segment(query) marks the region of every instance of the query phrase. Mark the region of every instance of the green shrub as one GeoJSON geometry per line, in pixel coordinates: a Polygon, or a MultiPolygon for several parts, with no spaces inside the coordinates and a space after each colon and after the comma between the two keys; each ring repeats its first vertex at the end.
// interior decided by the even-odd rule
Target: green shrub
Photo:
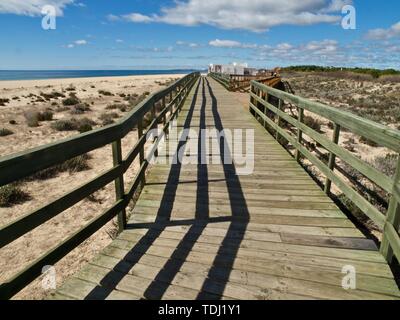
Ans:
{"type": "Polygon", "coordinates": [[[91,157],[87,154],[82,155],[66,161],[63,163],[46,169],[38,172],[32,175],[26,179],[27,181],[40,180],[44,180],[52,178],[63,172],[69,172],[71,173],[78,172],[90,169],[88,162],[91,157]]]}
{"type": "Polygon", "coordinates": [[[74,95],[69,95],[71,96],[67,98],[62,101],[63,105],[66,106],[71,106],[79,104],[80,102],[79,98],[78,98],[74,95]]]}
{"type": "Polygon", "coordinates": [[[94,127],[97,123],[90,119],[86,117],[83,118],[78,120],[76,120],[77,126],[77,130],[81,133],[87,132],[93,130],[93,125],[94,127]]]}
{"type": "Polygon", "coordinates": [[[71,84],[70,86],[65,89],[65,91],[76,91],[76,88],[71,84]]]}
{"type": "Polygon", "coordinates": [[[106,110],[113,110],[118,109],[122,112],[125,112],[127,109],[127,105],[123,104],[111,104],[106,107],[106,110]]]}
{"type": "Polygon", "coordinates": [[[309,127],[313,129],[318,132],[321,132],[321,122],[314,118],[309,116],[305,116],[304,119],[304,123],[309,127]]]}
{"type": "Polygon", "coordinates": [[[71,173],[78,172],[90,169],[90,167],[88,163],[88,161],[90,158],[90,156],[86,154],[84,155],[78,156],[69,160],[68,160],[62,164],[61,163],[60,171],[64,171],[63,172],[67,171],[71,173]]]}
{"type": "Polygon", "coordinates": [[[82,114],[86,112],[91,111],[91,109],[87,103],[79,103],[72,108],[70,113],[73,114],[82,114]]]}
{"type": "Polygon", "coordinates": [[[106,96],[112,96],[114,95],[110,92],[105,90],[100,90],[97,92],[101,95],[106,96]]]}
{"type": "Polygon", "coordinates": [[[60,120],[53,123],[51,127],[55,130],[58,131],[74,131],[76,130],[82,132],[86,132],[92,130],[92,127],[97,123],[85,117],[85,118],[80,119],[60,120]]]}
{"type": "Polygon", "coordinates": [[[58,92],[54,91],[50,93],[45,93],[41,92],[40,95],[47,100],[54,99],[63,98],[66,96],[62,93],[60,93],[58,92]]]}
{"type": "Polygon", "coordinates": [[[14,134],[13,133],[12,131],[6,128],[0,128],[0,136],[2,137],[10,135],[14,134]]]}
{"type": "Polygon", "coordinates": [[[10,207],[14,205],[19,204],[29,199],[29,198],[28,194],[24,192],[21,188],[19,188],[17,184],[13,183],[11,184],[0,187],[0,207],[10,207]]]}
{"type": "Polygon", "coordinates": [[[394,177],[395,174],[398,161],[398,155],[394,154],[388,154],[385,156],[379,156],[374,159],[372,163],[373,166],[378,170],[390,177],[394,177]]]}
{"type": "Polygon", "coordinates": [[[59,120],[51,124],[51,126],[54,130],[59,131],[72,131],[77,130],[77,126],[75,121],[71,120],[59,120]]]}
{"type": "Polygon", "coordinates": [[[54,115],[52,111],[48,110],[47,110],[43,112],[40,112],[38,115],[38,120],[41,121],[49,121],[53,120],[53,115],[54,115]]]}
{"type": "Polygon", "coordinates": [[[113,120],[119,117],[117,113],[113,112],[114,113],[105,113],[101,114],[99,118],[102,122],[103,127],[104,126],[112,124],[116,121],[113,120]]]}

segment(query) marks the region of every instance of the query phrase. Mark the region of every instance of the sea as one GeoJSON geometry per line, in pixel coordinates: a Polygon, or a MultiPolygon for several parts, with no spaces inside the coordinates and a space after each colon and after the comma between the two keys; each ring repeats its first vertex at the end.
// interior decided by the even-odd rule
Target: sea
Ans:
{"type": "Polygon", "coordinates": [[[101,77],[125,76],[150,75],[177,74],[186,74],[199,70],[179,69],[172,70],[0,70],[0,81],[9,80],[28,80],[49,79],[72,78],[101,77]]]}

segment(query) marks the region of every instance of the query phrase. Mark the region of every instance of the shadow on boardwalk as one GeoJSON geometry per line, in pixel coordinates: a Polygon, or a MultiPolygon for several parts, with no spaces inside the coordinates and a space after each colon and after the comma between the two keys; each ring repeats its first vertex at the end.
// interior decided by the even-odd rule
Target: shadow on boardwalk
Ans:
{"type": "MultiPolygon", "coordinates": [[[[145,254],[168,226],[189,226],[188,230],[164,265],[144,292],[143,298],[150,299],[161,299],[179,271],[208,224],[222,221],[231,222],[205,278],[201,289],[198,294],[197,299],[218,299],[222,297],[227,283],[238,251],[246,230],[249,219],[249,214],[238,176],[236,175],[234,164],[222,164],[225,181],[229,195],[232,216],[209,218],[209,175],[207,165],[201,150],[201,142],[206,138],[201,135],[198,144],[198,156],[197,177],[196,205],[195,215],[193,219],[182,221],[171,221],[171,216],[175,200],[175,195],[180,184],[180,176],[183,165],[177,161],[171,167],[158,212],[154,223],[131,225],[126,226],[131,229],[147,227],[148,231],[112,271],[102,279],[101,286],[97,286],[87,295],[85,299],[103,299],[107,298],[129,271],[145,254]],[[127,271],[121,273],[121,269],[127,271]]],[[[224,129],[222,121],[218,111],[218,102],[207,79],[202,78],[197,85],[184,125],[185,129],[193,128],[192,123],[193,115],[196,110],[196,102],[201,88],[201,100],[199,129],[204,129],[212,124],[206,122],[207,100],[207,90],[211,99],[212,116],[216,130],[220,131],[224,129]]],[[[219,144],[221,163],[223,162],[225,151],[229,152],[228,146],[221,136],[219,144]]],[[[184,148],[188,137],[181,137],[177,150],[184,148]]]]}

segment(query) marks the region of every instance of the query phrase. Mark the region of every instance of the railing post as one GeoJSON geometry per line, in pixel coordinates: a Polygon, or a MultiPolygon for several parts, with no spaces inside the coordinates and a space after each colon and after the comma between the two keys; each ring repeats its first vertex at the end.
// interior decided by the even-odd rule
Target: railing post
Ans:
{"type": "MultiPolygon", "coordinates": [[[[333,143],[338,144],[339,140],[340,132],[340,125],[339,125],[335,123],[334,126],[333,136],[332,139],[333,143]]],[[[330,152],[329,157],[328,167],[330,170],[334,170],[336,163],[336,155],[332,152],[330,152]]],[[[326,181],[324,189],[325,194],[330,195],[332,181],[330,179],[326,178],[326,181]]]]}
{"type": "MultiPolygon", "coordinates": [[[[400,204],[399,199],[396,199],[395,193],[400,194],[400,156],[399,154],[396,173],[393,182],[393,190],[391,198],[389,203],[389,207],[387,213],[386,224],[391,224],[397,232],[400,225],[400,204]]],[[[388,262],[391,263],[393,259],[393,251],[391,247],[388,239],[385,233],[386,225],[385,226],[383,232],[383,236],[380,249],[381,253],[388,262]]]]}
{"type": "MultiPolygon", "coordinates": [[[[278,110],[280,110],[281,112],[283,105],[283,100],[281,99],[279,99],[278,106],[278,110]]],[[[278,127],[282,126],[281,125],[281,118],[278,114],[277,123],[278,127]]],[[[276,135],[275,137],[278,142],[279,142],[279,138],[280,136],[278,130],[276,131],[276,135]]]]}
{"type": "MultiPolygon", "coordinates": [[[[304,119],[304,109],[299,107],[298,108],[298,123],[303,123],[304,119]]],[[[301,144],[302,142],[302,136],[303,134],[299,127],[298,126],[297,139],[298,143],[301,144]]],[[[300,162],[301,153],[300,152],[298,149],[296,149],[295,158],[297,162],[300,162]]]]}
{"type": "MultiPolygon", "coordinates": [[[[142,137],[143,135],[143,117],[139,120],[138,125],[138,137],[139,141],[142,137]]],[[[145,160],[144,153],[144,145],[143,145],[140,150],[139,155],[140,166],[142,166],[145,160]]],[[[144,187],[145,183],[145,176],[143,173],[141,184],[142,182],[142,187],[144,187]]]]}
{"type": "MultiPolygon", "coordinates": [[[[112,143],[113,165],[114,167],[119,165],[123,163],[122,156],[122,152],[121,141],[120,139],[112,143]]],[[[116,179],[115,180],[115,185],[116,201],[120,200],[124,198],[124,184],[123,173],[116,179]]],[[[125,229],[126,225],[126,211],[124,208],[118,215],[118,225],[119,233],[123,231],[125,229]]]]}
{"type": "MultiPolygon", "coordinates": [[[[153,101],[153,104],[151,112],[152,116],[152,121],[154,121],[155,120],[157,116],[156,111],[156,103],[157,102],[153,101]]],[[[156,121],[153,128],[150,129],[158,129],[158,122],[156,121]]],[[[154,156],[157,157],[158,157],[158,148],[156,148],[156,150],[154,152],[154,156]]],[[[153,138],[153,144],[158,138],[158,136],[156,134],[153,138]]]]}
{"type": "MultiPolygon", "coordinates": [[[[166,100],[165,95],[162,99],[162,109],[164,113],[163,120],[163,126],[165,127],[167,122],[167,112],[165,112],[166,106],[166,100]]],[[[168,126],[167,128],[165,128],[165,138],[168,139],[169,130],[168,126]]]]}

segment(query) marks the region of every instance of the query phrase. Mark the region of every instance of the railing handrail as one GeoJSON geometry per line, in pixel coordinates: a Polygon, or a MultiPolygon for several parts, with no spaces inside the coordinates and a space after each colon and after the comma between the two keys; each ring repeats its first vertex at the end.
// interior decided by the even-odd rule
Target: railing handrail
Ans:
{"type": "MultiPolygon", "coordinates": [[[[39,276],[44,266],[54,264],[88,238],[118,214],[118,223],[120,232],[124,229],[126,222],[125,210],[140,185],[144,186],[145,174],[149,162],[144,155],[144,146],[147,141],[147,133],[158,126],[159,121],[163,121],[162,133],[167,133],[170,124],[177,116],[184,101],[200,74],[196,72],[184,77],[167,88],[151,95],[117,123],[97,130],[6,157],[0,159],[0,185],[20,179],[34,173],[106,145],[112,143],[113,167],[80,186],[38,209],[35,210],[0,228],[0,248],[14,241],[77,203],[108,184],[115,180],[116,201],[111,207],[95,218],[68,238],[30,264],[10,279],[0,285],[0,299],[6,299],[10,298],[39,276]],[[121,140],[137,124],[139,138],[136,144],[126,157],[122,159],[121,140]],[[124,174],[133,162],[140,155],[140,168],[128,190],[124,190],[124,174]],[[152,112],[152,121],[144,133],[143,118],[147,112],[152,112]],[[157,116],[155,106],[156,101],[161,101],[163,109],[157,116]],[[165,97],[170,93],[170,99],[167,105],[165,97]],[[17,168],[22,171],[16,173],[17,168]],[[23,166],[32,166],[27,169],[23,166]]],[[[157,147],[163,137],[163,134],[155,138],[152,154],[157,157],[157,147]]]]}
{"type": "Polygon", "coordinates": [[[387,176],[354,155],[339,145],[339,136],[341,127],[346,128],[354,133],[366,138],[399,154],[400,150],[400,131],[363,118],[346,111],[335,108],[278,90],[255,81],[251,81],[250,100],[250,111],[276,132],[275,139],[282,138],[289,142],[296,150],[295,159],[300,162],[300,154],[306,158],[326,176],[325,193],[330,194],[331,184],[332,182],[383,231],[383,239],[381,245],[381,251],[388,262],[392,261],[393,253],[400,262],[400,237],[398,231],[400,224],[400,154],[398,160],[396,172],[394,178],[387,176]],[[386,216],[383,214],[338,176],[334,172],[336,164],[336,156],[351,166],[391,195],[386,216]],[[333,139],[329,139],[304,123],[304,111],[308,111],[323,117],[334,124],[333,139]],[[329,152],[329,160],[327,165],[306,148],[303,143],[303,133],[320,144],[329,152]],[[285,101],[292,103],[299,109],[297,118],[289,115],[282,108],[285,101]],[[282,119],[297,129],[297,137],[281,127],[282,119]],[[269,102],[271,96],[278,100],[278,107],[269,102]],[[277,122],[267,114],[267,110],[277,116],[277,122]]]}

